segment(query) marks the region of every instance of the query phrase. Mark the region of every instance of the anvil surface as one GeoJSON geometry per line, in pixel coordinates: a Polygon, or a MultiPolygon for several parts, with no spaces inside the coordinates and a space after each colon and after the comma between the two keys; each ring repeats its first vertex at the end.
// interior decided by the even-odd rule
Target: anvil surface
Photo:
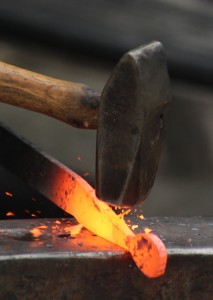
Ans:
{"type": "Polygon", "coordinates": [[[129,253],[84,229],[75,237],[71,237],[69,233],[65,232],[64,228],[77,224],[73,218],[61,219],[42,219],[8,220],[0,221],[0,299],[119,299],[212,299],[213,289],[213,217],[173,218],[149,218],[142,220],[130,215],[131,224],[138,224],[137,232],[141,232],[146,227],[152,228],[155,233],[159,235],[166,245],[168,252],[168,263],[165,275],[155,279],[149,279],[144,276],[135,265],[129,253]],[[34,228],[40,228],[41,235],[37,237],[30,232],[34,228]]]}

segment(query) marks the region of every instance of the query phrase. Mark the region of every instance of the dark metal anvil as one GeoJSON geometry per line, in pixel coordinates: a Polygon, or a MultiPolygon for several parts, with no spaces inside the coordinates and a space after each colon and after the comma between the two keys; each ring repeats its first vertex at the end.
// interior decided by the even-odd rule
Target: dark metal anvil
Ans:
{"type": "MultiPolygon", "coordinates": [[[[53,299],[171,299],[211,299],[213,292],[213,217],[202,217],[180,218],[171,217],[138,219],[135,215],[131,215],[131,224],[139,225],[135,232],[142,232],[145,227],[150,227],[164,242],[168,251],[168,263],[165,275],[155,279],[148,279],[137,268],[127,252],[84,229],[74,238],[64,230],[77,222],[72,218],[57,218],[58,222],[52,218],[4,220],[0,221],[0,294],[2,299],[53,299]],[[41,231],[39,236],[33,233],[33,228],[37,228],[41,231]]],[[[54,159],[38,150],[32,145],[3,126],[0,126],[0,133],[1,142],[0,153],[1,165],[19,180],[23,180],[26,184],[26,188],[30,186],[37,192],[46,197],[47,184],[51,184],[41,171],[41,167],[45,166],[47,173],[51,171],[58,172],[66,172],[69,176],[69,170],[54,159]]],[[[44,196],[42,202],[48,201],[44,196]]]]}

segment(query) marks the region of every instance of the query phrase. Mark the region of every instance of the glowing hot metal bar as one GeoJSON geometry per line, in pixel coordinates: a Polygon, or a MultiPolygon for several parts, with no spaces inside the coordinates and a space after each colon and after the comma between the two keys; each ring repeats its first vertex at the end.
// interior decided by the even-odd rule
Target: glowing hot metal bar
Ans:
{"type": "Polygon", "coordinates": [[[69,176],[62,172],[57,175],[50,191],[50,196],[54,203],[67,212],[75,216],[79,223],[83,224],[87,229],[111,242],[116,244],[130,252],[136,264],[145,275],[151,278],[157,277],[164,274],[167,260],[167,251],[162,241],[157,236],[152,233],[144,233],[136,235],[132,232],[124,220],[114,213],[112,209],[105,203],[96,198],[94,189],[85,181],[80,176],[69,170],[69,176]]]}
{"type": "Polygon", "coordinates": [[[71,214],[82,224],[88,229],[98,235],[116,244],[130,252],[138,267],[149,277],[156,277],[164,274],[167,258],[167,253],[163,243],[159,238],[152,233],[136,235],[129,229],[128,225],[111,210],[108,205],[96,198],[93,188],[89,185],[79,176],[52,158],[45,154],[40,152],[27,142],[17,138],[14,134],[2,127],[0,129],[1,139],[5,147],[0,149],[1,163],[9,170],[27,183],[43,195],[67,212],[71,214]],[[16,155],[14,155],[14,144],[16,148],[16,155]]]}

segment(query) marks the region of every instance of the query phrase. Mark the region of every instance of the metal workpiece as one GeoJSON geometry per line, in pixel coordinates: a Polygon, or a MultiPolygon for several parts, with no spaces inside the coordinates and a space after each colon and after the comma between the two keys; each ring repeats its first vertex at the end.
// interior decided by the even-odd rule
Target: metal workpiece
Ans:
{"type": "Polygon", "coordinates": [[[168,263],[165,275],[155,279],[149,279],[142,274],[132,260],[131,256],[122,249],[93,234],[84,228],[76,236],[72,236],[72,227],[77,223],[73,218],[63,219],[5,220],[0,222],[0,286],[2,299],[83,299],[188,299],[212,299],[213,287],[213,221],[211,217],[171,218],[149,218],[142,220],[130,215],[131,224],[139,224],[137,231],[141,232],[146,227],[150,228],[163,239],[168,251],[168,263]],[[66,229],[70,227],[70,234],[66,229]],[[35,229],[39,231],[38,235],[35,229]]]}

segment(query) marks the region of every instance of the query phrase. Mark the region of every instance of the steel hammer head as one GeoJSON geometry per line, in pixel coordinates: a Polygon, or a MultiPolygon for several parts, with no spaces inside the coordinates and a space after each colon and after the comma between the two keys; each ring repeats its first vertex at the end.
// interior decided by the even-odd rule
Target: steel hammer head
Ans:
{"type": "Polygon", "coordinates": [[[153,42],[149,44],[130,51],[123,56],[117,64],[102,93],[99,111],[97,138],[96,177],[96,193],[98,197],[114,205],[130,207],[143,201],[148,195],[150,190],[153,185],[159,161],[164,130],[166,119],[167,107],[170,100],[170,88],[165,53],[161,42],[153,42]]]}

